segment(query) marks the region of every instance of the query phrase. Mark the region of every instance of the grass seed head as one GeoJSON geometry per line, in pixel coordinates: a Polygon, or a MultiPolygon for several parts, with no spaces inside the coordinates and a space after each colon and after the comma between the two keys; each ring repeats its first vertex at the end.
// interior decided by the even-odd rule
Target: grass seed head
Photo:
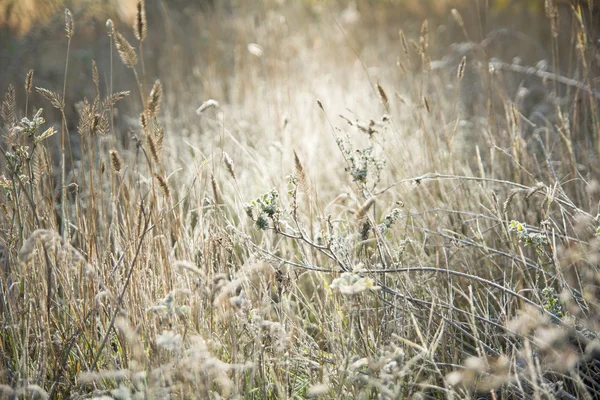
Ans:
{"type": "Polygon", "coordinates": [[[152,89],[148,100],[147,109],[149,117],[155,117],[159,114],[160,110],[163,91],[161,82],[157,79],[154,84],[152,89]]]}
{"type": "Polygon", "coordinates": [[[221,198],[218,185],[216,181],[213,173],[212,172],[210,176],[212,191],[213,191],[214,201],[216,204],[220,204],[221,202],[221,198]]]}
{"type": "Polygon", "coordinates": [[[462,80],[462,79],[464,75],[466,64],[466,56],[463,56],[463,57],[459,65],[457,72],[457,76],[459,81],[462,80]]]}
{"type": "Polygon", "coordinates": [[[16,92],[14,86],[10,83],[5,94],[5,97],[2,103],[1,112],[2,118],[6,124],[10,125],[16,122],[16,92]]]}
{"type": "Polygon", "coordinates": [[[400,29],[399,34],[402,46],[403,49],[406,57],[408,57],[409,56],[408,47],[407,41],[404,33],[402,29],[401,31],[400,29]]]}
{"type": "Polygon", "coordinates": [[[163,193],[167,198],[170,197],[170,187],[167,180],[162,175],[156,174],[155,175],[155,176],[163,193]]]}
{"type": "Polygon", "coordinates": [[[107,19],[106,24],[107,32],[109,37],[114,37],[115,30],[114,29],[114,24],[112,20],[111,19],[107,19]]]}
{"type": "Polygon", "coordinates": [[[133,68],[137,65],[138,59],[137,55],[134,48],[131,45],[123,36],[120,32],[114,30],[115,45],[123,63],[128,67],[133,68]]]}
{"type": "Polygon", "coordinates": [[[111,150],[110,152],[110,156],[111,166],[114,172],[118,173],[121,171],[122,167],[122,162],[117,150],[111,150]]]}
{"type": "Polygon", "coordinates": [[[65,30],[67,38],[71,39],[74,33],[74,23],[73,16],[71,12],[67,7],[65,10],[65,30]]]}
{"type": "Polygon", "coordinates": [[[211,108],[217,108],[219,107],[219,103],[216,100],[210,99],[206,101],[196,110],[196,113],[199,115],[205,111],[211,108]]]}
{"type": "Polygon", "coordinates": [[[228,171],[234,180],[236,179],[235,170],[235,166],[232,159],[229,156],[226,152],[223,152],[223,160],[228,171]]]}
{"type": "Polygon", "coordinates": [[[458,11],[457,9],[452,9],[451,12],[452,16],[459,27],[464,28],[464,23],[463,19],[461,15],[458,11]]]}
{"type": "Polygon", "coordinates": [[[146,38],[147,34],[147,21],[146,17],[145,4],[144,0],[139,0],[137,4],[137,8],[136,17],[134,25],[134,33],[137,40],[141,42],[146,38]]]}
{"type": "Polygon", "coordinates": [[[372,196],[364,202],[362,206],[358,208],[355,214],[356,219],[361,219],[366,216],[366,215],[370,208],[374,205],[376,198],[375,196],[372,196]]]}
{"type": "Polygon", "coordinates": [[[96,87],[98,88],[99,86],[99,74],[97,66],[95,60],[92,60],[92,75],[93,81],[96,87]]]}
{"type": "Polygon", "coordinates": [[[25,85],[26,93],[29,94],[31,93],[33,85],[32,87],[32,85],[34,73],[34,70],[32,69],[31,68],[28,72],[26,79],[25,85]]]}
{"type": "Polygon", "coordinates": [[[389,110],[389,99],[385,91],[378,81],[376,85],[377,87],[378,92],[380,99],[380,100],[386,109],[387,110],[389,110]]]}

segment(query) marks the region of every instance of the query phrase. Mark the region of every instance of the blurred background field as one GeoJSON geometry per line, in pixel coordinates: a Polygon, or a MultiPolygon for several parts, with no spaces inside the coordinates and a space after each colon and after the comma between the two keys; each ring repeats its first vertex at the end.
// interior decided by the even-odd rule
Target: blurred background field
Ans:
{"type": "Polygon", "coordinates": [[[352,1],[228,0],[64,1],[0,0],[0,91],[2,95],[0,183],[0,395],[10,398],[491,398],[600,398],[599,341],[600,123],[598,116],[600,57],[600,6],[590,0],[362,0],[352,1]]]}

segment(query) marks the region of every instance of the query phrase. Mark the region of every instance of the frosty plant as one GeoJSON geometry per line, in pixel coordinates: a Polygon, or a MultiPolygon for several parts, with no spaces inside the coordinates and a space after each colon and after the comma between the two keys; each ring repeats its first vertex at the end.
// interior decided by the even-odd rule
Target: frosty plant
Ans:
{"type": "Polygon", "coordinates": [[[539,254],[542,246],[548,243],[548,240],[546,236],[540,233],[532,232],[528,232],[527,227],[523,223],[513,220],[509,223],[509,231],[515,232],[520,242],[524,242],[525,246],[530,246],[536,249],[539,254]]]}
{"type": "Polygon", "coordinates": [[[371,145],[361,149],[357,149],[353,150],[348,137],[344,138],[338,137],[336,140],[338,146],[346,159],[348,164],[345,170],[351,175],[353,182],[355,182],[361,187],[366,189],[370,185],[370,190],[374,190],[381,178],[381,172],[386,164],[385,160],[378,157],[375,153],[374,147],[371,145]]]}
{"type": "Polygon", "coordinates": [[[268,219],[272,220],[274,225],[278,222],[280,213],[281,213],[277,205],[277,200],[279,196],[278,192],[274,189],[263,195],[245,206],[245,210],[247,214],[255,223],[256,230],[265,230],[269,228],[268,219]]]}
{"type": "MultiPolygon", "coordinates": [[[[41,107],[36,113],[30,121],[27,117],[23,118],[11,128],[6,141],[11,148],[4,153],[11,172],[17,175],[19,179],[25,182],[28,178],[25,173],[25,166],[29,165],[33,159],[37,146],[44,140],[55,134],[53,126],[38,134],[39,129],[46,122],[42,116],[43,110],[41,107]],[[23,142],[30,142],[33,146],[24,145],[23,142]]],[[[28,179],[34,180],[31,175],[28,179]]]]}
{"type": "Polygon", "coordinates": [[[366,291],[375,291],[380,290],[380,287],[376,285],[372,279],[367,277],[362,277],[356,273],[345,272],[338,278],[334,279],[330,287],[340,292],[341,294],[350,296],[357,295],[366,291]]]}

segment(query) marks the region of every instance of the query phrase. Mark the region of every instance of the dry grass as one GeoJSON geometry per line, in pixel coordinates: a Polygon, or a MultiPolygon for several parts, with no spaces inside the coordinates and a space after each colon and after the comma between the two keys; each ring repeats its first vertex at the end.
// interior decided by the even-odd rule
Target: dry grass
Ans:
{"type": "MultiPolygon", "coordinates": [[[[202,42],[191,76],[179,76],[184,59],[170,39],[175,26],[155,27],[141,2],[133,26],[109,23],[115,65],[106,71],[90,61],[89,99],[73,99],[69,90],[69,51],[62,81],[51,87],[37,84],[33,72],[6,92],[2,105],[2,151],[0,183],[0,393],[7,398],[399,398],[598,398],[599,264],[598,102],[594,9],[564,7],[551,1],[533,23],[547,30],[547,58],[526,66],[497,49],[499,40],[523,49],[525,62],[533,57],[519,38],[493,29],[494,15],[488,10],[478,10],[481,25],[471,26],[473,9],[446,10],[449,25],[438,29],[432,21],[396,26],[385,18],[390,5],[373,6],[373,13],[349,6],[260,3],[260,14],[244,3],[203,15],[202,42]],[[152,31],[165,29],[168,67],[158,81],[145,68],[152,31]],[[113,75],[127,78],[136,95],[112,86],[113,75]],[[59,109],[60,119],[45,121],[40,107],[59,109]],[[579,46],[572,54],[562,45],[565,35],[579,46]],[[65,143],[76,139],[82,151],[73,155],[65,143]],[[24,88],[25,100],[16,95],[16,85],[24,88]],[[128,132],[116,120],[131,120],[128,132]],[[450,31],[455,45],[443,45],[450,31]],[[78,119],[64,111],[75,107],[78,119]],[[62,136],[58,147],[49,137],[62,136]]],[[[65,48],[78,36],[77,19],[68,11],[65,48]]]]}

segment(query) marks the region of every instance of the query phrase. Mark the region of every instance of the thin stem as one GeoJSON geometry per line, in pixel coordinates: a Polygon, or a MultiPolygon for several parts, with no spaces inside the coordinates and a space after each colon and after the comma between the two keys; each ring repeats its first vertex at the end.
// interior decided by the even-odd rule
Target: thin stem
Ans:
{"type": "Polygon", "coordinates": [[[66,118],[64,112],[64,105],[66,94],[66,88],[71,42],[71,38],[69,35],[67,47],[67,53],[65,63],[65,69],[63,85],[63,96],[62,94],[63,108],[61,111],[62,116],[61,131],[61,232],[65,241],[69,242],[68,227],[66,207],[66,177],[65,144],[65,138],[67,133],[66,122],[66,118]]]}

